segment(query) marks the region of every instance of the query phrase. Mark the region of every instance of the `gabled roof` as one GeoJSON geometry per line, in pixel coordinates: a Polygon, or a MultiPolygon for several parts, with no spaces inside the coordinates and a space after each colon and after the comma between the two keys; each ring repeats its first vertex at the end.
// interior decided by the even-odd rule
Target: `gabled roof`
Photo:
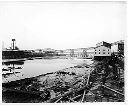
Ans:
{"type": "Polygon", "coordinates": [[[111,48],[111,44],[104,41],[101,42],[96,44],[96,47],[103,46],[110,48],[111,48]]]}

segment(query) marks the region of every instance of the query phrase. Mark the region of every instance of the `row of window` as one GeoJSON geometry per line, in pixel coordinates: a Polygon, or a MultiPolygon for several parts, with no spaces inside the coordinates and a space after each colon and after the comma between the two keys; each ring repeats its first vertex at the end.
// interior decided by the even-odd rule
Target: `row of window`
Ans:
{"type": "MultiPolygon", "coordinates": [[[[101,54],[99,51],[99,53],[95,52],[95,54],[101,54]]],[[[103,54],[107,54],[108,53],[103,52],[103,54]]],[[[111,53],[108,52],[109,55],[111,53]]]]}
{"type": "MultiPolygon", "coordinates": [[[[104,52],[106,50],[104,49],[103,49],[104,52]]],[[[98,50],[101,51],[102,51],[102,50],[98,50]]],[[[108,50],[109,52],[109,49],[108,50]]],[[[96,50],[95,49],[95,51],[96,51],[96,50]]]]}

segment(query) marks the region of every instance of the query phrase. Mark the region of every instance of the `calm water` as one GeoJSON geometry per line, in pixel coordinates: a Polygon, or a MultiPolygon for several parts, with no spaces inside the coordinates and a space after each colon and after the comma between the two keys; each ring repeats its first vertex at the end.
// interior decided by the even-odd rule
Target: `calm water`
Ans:
{"type": "Polygon", "coordinates": [[[91,61],[87,59],[88,60],[84,59],[36,59],[32,60],[27,60],[21,63],[15,64],[7,64],[5,65],[4,63],[3,68],[14,67],[11,71],[5,71],[2,73],[7,73],[11,72],[10,73],[9,75],[2,76],[2,81],[4,82],[13,81],[25,78],[37,76],[43,74],[50,73],[48,72],[53,72],[64,69],[69,67],[73,67],[73,66],[85,63],[89,64],[90,62],[91,64],[91,61]],[[18,67],[22,67],[20,69],[16,68],[18,67]],[[11,74],[12,73],[14,74],[11,74]]]}

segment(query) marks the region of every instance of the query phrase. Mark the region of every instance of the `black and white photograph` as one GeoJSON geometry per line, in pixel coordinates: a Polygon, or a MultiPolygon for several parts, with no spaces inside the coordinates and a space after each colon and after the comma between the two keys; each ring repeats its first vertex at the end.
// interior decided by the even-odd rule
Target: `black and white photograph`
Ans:
{"type": "Polygon", "coordinates": [[[2,71],[1,75],[2,81],[1,80],[2,90],[2,103],[86,103],[109,102],[125,102],[126,95],[125,88],[125,82],[126,77],[125,72],[125,62],[126,54],[125,50],[126,40],[126,1],[0,1],[0,26],[1,28],[0,33],[2,37],[1,44],[2,54],[2,71]]]}

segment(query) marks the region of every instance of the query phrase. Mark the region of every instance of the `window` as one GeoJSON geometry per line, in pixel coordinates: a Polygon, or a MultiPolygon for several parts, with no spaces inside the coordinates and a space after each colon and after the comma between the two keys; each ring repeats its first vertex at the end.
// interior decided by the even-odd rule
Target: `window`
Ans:
{"type": "Polygon", "coordinates": [[[105,52],[102,53],[105,54],[105,52]]]}
{"type": "Polygon", "coordinates": [[[109,55],[109,52],[108,53],[109,55]]]}
{"type": "Polygon", "coordinates": [[[105,51],[105,49],[102,50],[105,51]]]}
{"type": "Polygon", "coordinates": [[[100,55],[100,52],[99,53],[100,55]]]}
{"type": "Polygon", "coordinates": [[[109,49],[108,50],[109,52],[109,49]]]}
{"type": "Polygon", "coordinates": [[[100,50],[99,49],[99,51],[100,51],[100,50]]]}

